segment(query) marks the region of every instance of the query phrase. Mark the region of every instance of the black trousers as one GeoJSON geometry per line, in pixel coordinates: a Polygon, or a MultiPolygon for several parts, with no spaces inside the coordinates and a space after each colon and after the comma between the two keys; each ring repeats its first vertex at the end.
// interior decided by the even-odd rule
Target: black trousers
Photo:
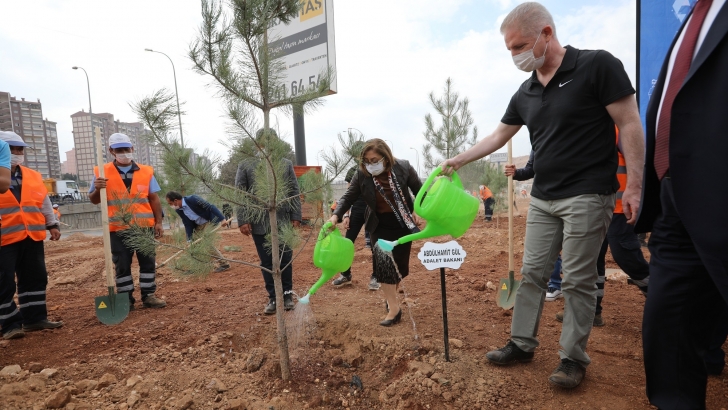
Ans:
{"type": "Polygon", "coordinates": [[[696,247],[681,221],[681,217],[675,206],[671,179],[667,176],[661,183],[661,198],[662,212],[655,222],[649,244],[651,254],[649,290],[644,310],[643,325],[643,342],[647,395],[651,404],[664,410],[677,409],[705,409],[707,374],[704,360],[715,328],[716,317],[725,309],[725,303],[711,275],[726,275],[725,269],[717,258],[703,252],[696,247]]]}
{"type": "Polygon", "coordinates": [[[43,241],[35,241],[28,237],[21,241],[0,247],[0,330],[5,333],[24,324],[32,324],[47,319],[46,292],[48,277],[45,262],[43,241]],[[14,296],[16,290],[16,275],[19,306],[14,303],[14,296]]]}
{"type": "Polygon", "coordinates": [[[112,255],[112,259],[115,269],[117,293],[128,293],[131,304],[135,302],[133,295],[134,287],[133,277],[131,271],[132,259],[135,253],[139,266],[139,282],[142,301],[147,295],[155,293],[156,289],[155,276],[156,278],[156,263],[155,256],[151,256],[145,255],[130,248],[123,242],[123,236],[117,232],[110,232],[110,244],[112,255]]]}
{"type": "MultiPolygon", "coordinates": [[[[282,285],[284,294],[289,293],[292,289],[292,264],[290,263],[292,258],[292,250],[286,248],[285,253],[281,248],[281,268],[283,268],[281,273],[282,285]]],[[[260,235],[252,234],[252,235],[262,267],[272,270],[273,262],[272,253],[265,246],[265,235],[260,235]]],[[[276,298],[274,282],[272,274],[261,269],[265,284],[266,289],[270,298],[276,298]]]]}
{"type": "Polygon", "coordinates": [[[484,200],[483,199],[484,205],[485,219],[487,220],[491,220],[493,215],[493,206],[495,202],[495,199],[491,197],[484,200]]]}
{"type": "Polygon", "coordinates": [[[595,314],[601,314],[602,308],[601,303],[604,296],[605,269],[605,259],[608,248],[611,249],[612,255],[615,261],[619,266],[631,279],[638,280],[642,280],[649,276],[649,265],[643,255],[637,234],[634,231],[633,226],[627,223],[627,219],[625,215],[621,213],[615,213],[604,240],[597,261],[597,270],[598,274],[597,285],[598,289],[597,298],[597,304],[595,314]]]}
{"type": "MultiPolygon", "coordinates": [[[[349,221],[349,227],[346,232],[345,237],[355,243],[356,240],[361,230],[365,224],[365,217],[366,205],[360,206],[356,204],[351,207],[349,221]]],[[[351,266],[345,271],[341,274],[348,277],[351,277],[351,266]]]]}

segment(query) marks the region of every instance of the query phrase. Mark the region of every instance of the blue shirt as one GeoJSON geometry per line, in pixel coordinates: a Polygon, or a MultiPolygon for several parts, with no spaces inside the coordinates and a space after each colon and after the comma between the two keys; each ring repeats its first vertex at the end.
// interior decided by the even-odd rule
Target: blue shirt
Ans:
{"type": "MultiPolygon", "coordinates": [[[[158,183],[154,174],[151,180],[149,189],[149,193],[155,193],[161,191],[161,188],[158,183]]],[[[132,164],[127,166],[119,166],[118,169],[125,173],[132,169],[132,164]]],[[[88,193],[92,193],[95,189],[94,182],[96,178],[95,176],[91,182],[90,187],[88,193]]]]}
{"type": "Polygon", "coordinates": [[[10,152],[9,145],[4,141],[0,141],[0,167],[4,167],[5,168],[10,169],[10,152]]]}
{"type": "Polygon", "coordinates": [[[195,222],[198,226],[206,224],[209,221],[204,218],[198,215],[188,206],[187,205],[185,199],[183,198],[182,200],[182,204],[181,209],[184,213],[191,221],[195,222]]]}

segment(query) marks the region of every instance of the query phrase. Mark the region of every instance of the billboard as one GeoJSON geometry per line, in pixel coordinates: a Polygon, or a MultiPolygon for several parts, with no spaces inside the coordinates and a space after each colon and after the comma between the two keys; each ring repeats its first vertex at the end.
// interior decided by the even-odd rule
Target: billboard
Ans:
{"type": "MultiPolygon", "coordinates": [[[[294,96],[317,84],[321,74],[325,72],[330,68],[335,71],[335,52],[333,0],[300,0],[301,8],[299,15],[287,24],[279,23],[270,28],[268,32],[269,49],[273,56],[279,58],[285,66],[283,95],[294,96]]],[[[336,78],[334,75],[331,80],[330,93],[337,93],[336,78]]]]}
{"type": "Polygon", "coordinates": [[[676,34],[697,0],[639,0],[639,54],[638,58],[639,70],[639,82],[638,87],[640,115],[644,126],[647,107],[665,57],[676,34]]]}

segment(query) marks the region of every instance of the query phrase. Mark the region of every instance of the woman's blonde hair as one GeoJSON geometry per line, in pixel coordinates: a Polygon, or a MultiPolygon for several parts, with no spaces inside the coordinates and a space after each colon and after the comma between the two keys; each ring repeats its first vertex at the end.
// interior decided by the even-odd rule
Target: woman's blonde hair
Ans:
{"type": "Polygon", "coordinates": [[[389,147],[384,140],[378,138],[374,138],[365,142],[360,154],[359,165],[361,171],[367,174],[370,173],[366,170],[364,158],[366,153],[373,150],[385,159],[384,172],[389,172],[391,169],[396,159],[393,155],[389,147]]]}

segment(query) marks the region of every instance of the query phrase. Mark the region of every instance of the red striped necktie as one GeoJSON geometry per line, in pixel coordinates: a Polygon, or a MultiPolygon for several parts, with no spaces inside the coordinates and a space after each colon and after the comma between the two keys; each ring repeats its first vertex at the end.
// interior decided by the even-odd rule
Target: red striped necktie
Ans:
{"type": "Polygon", "coordinates": [[[667,89],[665,93],[658,122],[654,160],[654,165],[658,177],[661,181],[669,169],[669,146],[672,105],[676,96],[683,84],[691,65],[698,37],[703,23],[713,0],[699,0],[696,5],[690,21],[685,29],[685,34],[674,62],[667,89]]]}

